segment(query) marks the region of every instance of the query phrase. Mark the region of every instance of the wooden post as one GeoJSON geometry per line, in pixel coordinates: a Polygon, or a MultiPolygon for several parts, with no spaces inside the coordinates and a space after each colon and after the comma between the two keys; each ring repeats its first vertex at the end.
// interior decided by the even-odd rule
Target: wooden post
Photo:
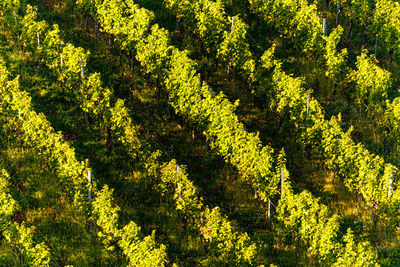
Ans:
{"type": "Polygon", "coordinates": [[[108,47],[110,52],[111,52],[112,42],[112,36],[109,32],[108,36],[109,34],[109,40],[108,47]]]}
{"type": "Polygon", "coordinates": [[[231,32],[232,34],[233,30],[235,22],[235,18],[233,15],[232,20],[231,32]]]}
{"type": "Polygon", "coordinates": [[[91,184],[92,184],[91,170],[89,168],[88,170],[88,186],[89,184],[88,191],[88,196],[89,204],[91,204],[92,198],[91,184]]]}
{"type": "Polygon", "coordinates": [[[86,13],[84,16],[84,30],[88,29],[87,28],[88,20],[89,17],[86,13]]]}
{"type": "Polygon", "coordinates": [[[269,198],[268,199],[268,203],[267,218],[269,222],[271,218],[271,202],[269,198]]]}
{"type": "MultiPolygon", "coordinates": [[[[178,195],[181,200],[181,188],[178,180],[177,184],[178,190],[178,195]]],[[[178,177],[180,174],[180,167],[181,166],[177,165],[176,170],[178,177]]]]}
{"type": "Polygon", "coordinates": [[[123,49],[122,49],[118,52],[120,52],[119,57],[120,68],[122,68],[123,53],[123,49]]]}
{"type": "Polygon", "coordinates": [[[84,111],[84,115],[85,123],[88,124],[89,124],[89,119],[88,115],[86,111],[84,111]]]}
{"type": "Polygon", "coordinates": [[[339,24],[339,20],[340,8],[340,4],[339,0],[337,0],[337,7],[336,22],[337,27],[339,24]]]}
{"type": "Polygon", "coordinates": [[[99,26],[96,20],[95,23],[95,31],[94,29],[95,33],[95,40],[97,43],[98,36],[98,32],[99,26]]]}
{"type": "Polygon", "coordinates": [[[178,189],[178,194],[180,200],[181,198],[181,188],[179,183],[177,183],[178,189]]]}
{"type": "Polygon", "coordinates": [[[81,77],[84,77],[84,71],[83,62],[82,58],[80,58],[81,70],[81,77]]]}
{"type": "Polygon", "coordinates": [[[40,46],[40,35],[38,31],[37,34],[37,45],[40,46]]]}
{"type": "Polygon", "coordinates": [[[353,29],[353,20],[350,20],[350,21],[349,25],[350,24],[349,28],[348,39],[350,39],[351,41],[353,29]]]}
{"type": "Polygon", "coordinates": [[[375,201],[372,201],[373,205],[372,210],[372,214],[373,224],[375,227],[376,223],[376,219],[375,215],[377,204],[375,201]]]}
{"type": "Polygon", "coordinates": [[[284,177],[284,168],[282,165],[281,170],[281,199],[283,195],[283,191],[284,177]]]}
{"type": "Polygon", "coordinates": [[[21,112],[19,108],[18,110],[18,119],[22,118],[21,117],[21,112]]]}
{"type": "Polygon", "coordinates": [[[134,63],[135,57],[133,52],[132,51],[130,55],[131,59],[131,69],[133,75],[134,72],[134,63]]]}
{"type": "Polygon", "coordinates": [[[17,18],[16,12],[14,11],[13,10],[15,24],[17,24],[18,23],[17,18]]]}
{"type": "Polygon", "coordinates": [[[309,107],[310,101],[311,93],[308,94],[307,106],[306,115],[306,120],[308,117],[309,111],[309,107]]]}
{"type": "Polygon", "coordinates": [[[323,36],[326,36],[326,18],[323,18],[323,36]]]}
{"type": "Polygon", "coordinates": [[[366,38],[367,32],[366,27],[367,26],[363,25],[362,30],[363,34],[362,35],[362,47],[364,47],[366,43],[366,38]]]}
{"type": "Polygon", "coordinates": [[[388,199],[390,197],[391,193],[391,189],[393,181],[393,173],[390,174],[388,189],[388,199]]]}
{"type": "MultiPolygon", "coordinates": [[[[84,71],[83,61],[81,57],[80,59],[81,69],[81,77],[83,78],[85,76],[84,71]]],[[[86,125],[87,124],[89,124],[89,120],[88,115],[86,111],[84,111],[84,116],[86,125]]]]}
{"type": "Polygon", "coordinates": [[[17,251],[18,256],[19,266],[23,265],[22,264],[22,254],[20,249],[19,248],[17,249],[18,253],[17,251]]]}

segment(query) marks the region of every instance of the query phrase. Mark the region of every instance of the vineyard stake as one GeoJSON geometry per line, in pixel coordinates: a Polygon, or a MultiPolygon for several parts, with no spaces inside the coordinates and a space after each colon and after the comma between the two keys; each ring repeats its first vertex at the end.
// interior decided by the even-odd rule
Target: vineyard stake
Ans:
{"type": "Polygon", "coordinates": [[[14,10],[13,12],[14,16],[14,21],[16,25],[18,23],[17,18],[16,12],[14,10]]]}
{"type": "Polygon", "coordinates": [[[83,62],[82,58],[80,58],[81,70],[81,77],[84,77],[84,71],[83,62]]]}
{"type": "Polygon", "coordinates": [[[391,189],[393,181],[393,173],[390,174],[388,189],[388,199],[390,197],[391,193],[391,189]]]}
{"type": "Polygon", "coordinates": [[[98,32],[99,26],[96,20],[95,22],[95,40],[97,43],[98,37],[98,32]]]}
{"type": "Polygon", "coordinates": [[[341,2],[337,1],[337,7],[336,22],[337,27],[339,25],[339,21],[340,7],[340,3],[341,2]]]}
{"type": "Polygon", "coordinates": [[[282,165],[281,170],[281,199],[283,195],[283,191],[284,177],[284,168],[282,165]]]}
{"type": "Polygon", "coordinates": [[[92,170],[88,169],[88,186],[89,184],[88,192],[88,196],[89,204],[91,204],[92,197],[91,184],[92,182],[91,171],[92,170]]]}

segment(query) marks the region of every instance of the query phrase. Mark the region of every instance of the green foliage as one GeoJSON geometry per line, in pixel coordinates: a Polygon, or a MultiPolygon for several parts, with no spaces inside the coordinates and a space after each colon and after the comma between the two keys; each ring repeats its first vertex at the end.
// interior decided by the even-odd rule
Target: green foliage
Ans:
{"type": "Polygon", "coordinates": [[[85,67],[88,58],[90,53],[89,52],[85,52],[83,48],[77,48],[70,43],[67,43],[62,49],[59,59],[60,60],[62,54],[63,60],[63,65],[60,72],[58,77],[60,81],[67,83],[68,89],[73,92],[79,84],[81,73],[81,66],[85,67]],[[80,64],[82,59],[82,65],[80,64]]]}
{"type": "Polygon", "coordinates": [[[275,110],[279,113],[290,113],[290,120],[296,122],[294,123],[299,123],[303,121],[306,115],[305,112],[306,112],[305,105],[307,101],[308,97],[308,92],[299,92],[300,90],[304,90],[303,87],[304,81],[300,78],[294,78],[281,70],[281,63],[277,63],[277,64],[273,73],[272,81],[273,83],[275,96],[271,102],[271,109],[275,110]]]}
{"type": "Polygon", "coordinates": [[[112,189],[110,190],[108,186],[104,185],[102,191],[98,192],[92,204],[93,206],[93,214],[96,219],[96,224],[102,229],[98,233],[98,235],[101,239],[107,251],[108,250],[114,250],[115,248],[113,244],[115,243],[115,234],[117,233],[118,221],[118,216],[119,206],[113,204],[113,199],[112,195],[113,191],[112,189]]]}
{"type": "Polygon", "coordinates": [[[360,266],[358,267],[365,266],[379,266],[377,254],[372,248],[370,243],[368,241],[360,242],[355,242],[353,233],[351,229],[349,228],[346,235],[343,238],[345,245],[337,261],[333,266],[360,266]]]}
{"type": "Polygon", "coordinates": [[[317,8],[315,4],[310,4],[305,0],[281,0],[277,1],[273,0],[250,0],[250,7],[253,11],[261,16],[265,21],[274,25],[278,32],[284,35],[288,35],[296,39],[296,43],[303,52],[307,52],[312,51],[319,46],[318,44],[321,38],[322,32],[322,22],[317,13],[317,8]]]}
{"type": "Polygon", "coordinates": [[[17,22],[17,13],[20,8],[20,0],[4,0],[0,2],[0,22],[3,26],[6,24],[12,25],[16,26],[17,22]]]}
{"type": "Polygon", "coordinates": [[[339,241],[340,232],[339,231],[339,217],[336,215],[332,215],[327,206],[320,204],[319,199],[312,196],[310,192],[304,191],[299,194],[294,194],[289,181],[286,181],[284,185],[284,192],[277,208],[278,220],[284,228],[285,234],[294,233],[297,241],[307,248],[308,255],[324,265],[345,266],[373,266],[378,265],[377,254],[369,242],[365,241],[358,242],[354,241],[354,237],[349,227],[347,235],[343,237],[344,244],[339,241]]]}
{"type": "MultiPolygon", "coordinates": [[[[85,69],[90,52],[80,47],[76,47],[70,43],[66,43],[61,39],[58,25],[54,24],[51,30],[47,27],[44,28],[44,37],[43,48],[36,47],[37,53],[41,54],[45,64],[52,70],[53,70],[64,87],[70,90],[75,96],[83,111],[102,119],[104,124],[111,127],[117,137],[123,144],[129,143],[129,151],[133,157],[137,154],[137,150],[140,146],[137,136],[137,131],[131,121],[123,102],[118,100],[116,106],[110,110],[111,91],[107,88],[102,87],[101,77],[99,73],[87,74],[82,78],[82,68],[85,69]]],[[[30,25],[42,24],[45,22],[36,22],[37,13],[28,5],[27,13],[24,20],[30,25]]],[[[35,51],[35,46],[30,47],[35,51]]]]}
{"type": "Polygon", "coordinates": [[[304,80],[301,78],[295,78],[291,75],[286,74],[282,69],[282,64],[280,61],[274,60],[273,54],[274,46],[265,52],[261,59],[260,65],[267,70],[273,68],[272,76],[271,80],[264,80],[260,87],[263,88],[272,87],[272,98],[270,105],[271,110],[278,113],[281,118],[289,118],[289,122],[295,125],[295,127],[304,127],[306,119],[311,122],[314,122],[323,119],[322,109],[317,101],[311,98],[311,91],[304,89],[304,80]],[[307,102],[309,101],[308,117],[307,114],[307,102]]]}
{"type": "Polygon", "coordinates": [[[129,266],[164,266],[167,257],[166,252],[166,248],[164,245],[160,245],[158,248],[155,241],[155,231],[153,231],[151,235],[144,237],[143,239],[139,238],[140,228],[132,221],[125,226],[120,231],[120,235],[121,239],[118,243],[129,260],[129,266]]]}
{"type": "Polygon", "coordinates": [[[98,235],[102,240],[107,250],[114,250],[116,244],[121,248],[124,255],[128,258],[129,266],[164,266],[166,259],[166,247],[163,245],[157,246],[155,240],[155,235],[154,230],[151,235],[142,238],[140,232],[140,227],[133,222],[128,223],[123,229],[118,230],[118,213],[119,207],[113,203],[112,191],[106,184],[98,194],[93,202],[93,214],[95,222],[100,229],[98,235]]]}
{"type": "Polygon", "coordinates": [[[94,74],[86,75],[85,77],[80,85],[82,85],[78,88],[79,92],[77,94],[77,98],[81,105],[82,110],[89,112],[97,116],[104,116],[106,111],[110,108],[110,97],[111,93],[108,88],[102,88],[102,84],[101,79],[99,73],[92,73],[94,74]]]}
{"type": "Polygon", "coordinates": [[[156,24],[151,27],[151,33],[145,37],[143,37],[142,41],[137,45],[136,50],[141,52],[137,54],[137,58],[141,63],[144,69],[148,73],[152,73],[156,77],[165,78],[165,70],[170,62],[169,63],[172,47],[168,45],[169,40],[169,36],[168,32],[164,29],[161,28],[156,24]]]}
{"type": "Polygon", "coordinates": [[[362,27],[366,27],[367,26],[371,23],[372,19],[372,13],[374,9],[373,6],[373,2],[368,0],[341,0],[341,4],[342,6],[346,6],[345,13],[346,16],[358,22],[362,27]]]}
{"type": "MultiPolygon", "coordinates": [[[[340,176],[349,190],[362,195],[369,205],[378,205],[379,216],[396,215],[399,196],[395,179],[393,196],[387,197],[389,177],[396,171],[395,167],[369,152],[360,144],[356,144],[351,137],[352,128],[344,132],[338,119],[325,120],[321,104],[309,95],[311,91],[305,87],[306,80],[285,73],[281,62],[274,59],[274,46],[265,52],[259,63],[263,68],[255,78],[255,63],[247,39],[247,25],[236,15],[234,27],[230,28],[232,20],[226,16],[223,2],[201,1],[168,1],[168,5],[189,30],[195,33],[207,47],[207,52],[240,72],[252,85],[261,83],[260,91],[269,93],[270,107],[284,123],[283,128],[295,125],[296,143],[312,143],[330,169],[340,176]]],[[[190,59],[187,51],[180,51],[169,44],[169,32],[151,23],[155,15],[131,1],[95,1],[77,0],[78,7],[101,23],[104,31],[114,36],[122,50],[137,51],[137,57],[144,71],[163,84],[177,113],[193,126],[203,131],[211,145],[226,161],[239,170],[241,178],[250,184],[263,201],[277,194],[281,168],[285,163],[285,156],[282,152],[275,162],[272,146],[263,146],[257,132],[249,134],[235,113],[239,101],[231,104],[223,93],[215,94],[209,86],[201,81],[196,71],[196,62],[190,59]]],[[[36,12],[28,6],[28,14],[21,21],[21,42],[23,49],[55,73],[63,89],[68,89],[82,110],[99,119],[128,152],[132,158],[142,153],[145,146],[138,137],[139,128],[133,124],[124,100],[119,99],[111,106],[112,91],[102,87],[100,73],[88,74],[81,78],[81,67],[86,68],[89,51],[64,42],[57,25],[50,27],[44,21],[38,22],[36,12]],[[40,45],[36,44],[37,32],[40,33],[40,45]]],[[[284,167],[285,187],[277,212],[282,231],[307,249],[308,256],[318,264],[367,266],[377,264],[377,256],[369,242],[360,241],[349,231],[342,241],[339,231],[339,218],[308,191],[295,195],[290,187],[288,171],[284,167]]],[[[202,237],[207,253],[220,264],[236,265],[255,264],[256,247],[245,232],[241,232],[216,208],[207,207],[183,167],[178,175],[175,161],[164,164],[155,172],[158,150],[142,161],[150,160],[148,176],[159,175],[161,192],[172,199],[181,220],[202,237]]],[[[8,128],[16,133],[20,143],[44,157],[44,162],[61,174],[61,185],[84,206],[83,193],[87,189],[85,175],[86,165],[76,161],[74,152],[59,133],[54,132],[42,114],[38,115],[32,109],[28,95],[18,89],[18,80],[8,81],[6,67],[0,65],[0,113],[8,128]]],[[[316,9],[315,1],[267,1],[251,2],[252,8],[271,21],[282,35],[288,35],[309,57],[316,48],[323,48],[328,76],[340,82],[346,71],[347,50],[337,51],[343,30],[339,25],[320,45],[322,28],[316,9]]],[[[130,265],[161,266],[166,263],[166,247],[157,244],[154,231],[149,236],[143,237],[139,226],[132,221],[122,228],[118,227],[118,207],[111,196],[113,192],[105,185],[93,202],[93,213],[99,235],[107,250],[125,255],[130,265]]],[[[356,86],[355,98],[358,103],[379,106],[387,97],[387,90],[390,85],[390,75],[377,67],[375,58],[369,59],[364,52],[357,60],[357,69],[346,77],[356,86]],[[371,67],[375,73],[368,72],[371,67]]],[[[23,242],[28,244],[23,253],[37,264],[48,256],[45,245],[39,246],[27,237],[22,237],[23,242]]],[[[383,125],[390,127],[391,134],[397,131],[398,103],[396,98],[392,103],[388,102],[383,125]]],[[[370,8],[365,1],[348,1],[362,26],[367,27],[370,22],[360,14],[370,8]]],[[[17,224],[8,238],[17,244],[20,236],[31,236],[33,229],[23,225],[20,230],[17,224]]],[[[0,192],[0,203],[10,203],[10,198],[0,192]]],[[[12,11],[7,11],[8,26],[12,24],[12,11]]],[[[10,220],[11,211],[5,210],[4,221],[10,220]]],[[[390,140],[396,141],[394,133],[390,140]]],[[[396,222],[387,227],[394,228],[396,222]]],[[[16,209],[11,203],[9,209],[16,209]]],[[[0,190],[4,181],[0,180],[0,190]]]]}
{"type": "Polygon", "coordinates": [[[183,1],[167,0],[164,5],[173,12],[178,18],[182,20],[185,27],[197,35],[206,46],[209,53],[215,53],[220,43],[223,39],[223,33],[229,25],[229,22],[226,16],[223,4],[221,1],[214,2],[206,0],[190,1],[183,1]]]}
{"type": "Polygon", "coordinates": [[[335,259],[335,255],[339,247],[336,241],[337,237],[337,232],[339,228],[338,220],[337,216],[331,216],[326,206],[320,204],[318,199],[314,198],[309,192],[305,191],[299,194],[293,194],[292,189],[286,186],[284,189],[283,197],[278,207],[278,220],[282,221],[287,229],[287,231],[296,231],[296,238],[306,247],[308,247],[308,255],[312,257],[317,257],[318,261],[331,264],[335,259]]]}
{"type": "Polygon", "coordinates": [[[81,10],[84,15],[95,15],[95,6],[93,2],[96,0],[76,0],[76,4],[79,8],[80,12],[81,10]]]}
{"type": "Polygon", "coordinates": [[[321,153],[326,157],[330,166],[344,179],[344,183],[349,190],[361,193],[366,201],[370,203],[374,201],[378,202],[387,200],[387,191],[389,176],[394,173],[397,168],[390,164],[385,163],[383,158],[372,154],[361,144],[355,144],[351,136],[352,128],[344,133],[339,125],[341,118],[332,117],[330,121],[324,121],[314,126],[314,130],[318,129],[318,145],[322,149],[321,153]]]}
{"type": "Polygon", "coordinates": [[[23,45],[26,47],[35,46],[39,46],[40,44],[38,45],[38,33],[39,35],[39,41],[41,39],[46,28],[48,28],[48,24],[44,21],[43,21],[36,23],[37,18],[37,14],[33,7],[29,5],[27,7],[27,15],[23,17],[21,24],[21,33],[20,37],[23,45]]]}
{"type": "Polygon", "coordinates": [[[385,105],[381,104],[387,108],[384,110],[383,119],[380,124],[381,127],[386,127],[386,129],[385,133],[389,141],[390,139],[391,141],[392,149],[395,153],[397,158],[398,158],[400,151],[400,147],[396,141],[400,136],[400,97],[396,97],[392,102],[386,101],[385,105]]]}
{"type": "MultiPolygon", "coordinates": [[[[385,163],[383,158],[372,154],[360,144],[356,144],[352,139],[351,135],[352,129],[344,132],[335,117],[332,117],[330,121],[324,120],[324,115],[320,106],[316,100],[311,100],[309,104],[309,112],[307,124],[304,124],[307,108],[308,93],[302,86],[302,81],[298,78],[294,78],[282,71],[281,63],[277,61],[273,62],[269,53],[262,57],[265,66],[270,68],[272,63],[275,66],[272,77],[272,84],[274,88],[274,95],[271,105],[272,110],[276,110],[283,116],[290,118],[289,121],[297,127],[307,125],[303,133],[303,137],[306,143],[313,143],[327,161],[329,166],[344,179],[344,183],[349,190],[361,193],[368,202],[377,201],[385,202],[387,199],[387,188],[390,174],[394,173],[396,169],[393,165],[385,163]]],[[[357,79],[362,86],[374,87],[371,91],[382,93],[386,87],[390,77],[387,73],[380,69],[376,69],[376,72],[369,73],[367,70],[373,66],[365,67],[365,65],[370,64],[366,57],[361,57],[358,61],[367,60],[358,66],[366,76],[357,79]]],[[[351,77],[359,77],[353,73],[351,77]]]]}
{"type": "Polygon", "coordinates": [[[247,26],[238,16],[231,18],[236,20],[234,20],[234,25],[230,32],[225,30],[223,40],[219,46],[217,55],[222,62],[226,62],[229,64],[231,64],[234,69],[242,69],[245,78],[252,82],[254,81],[255,63],[249,48],[246,37],[247,31],[247,26]]]}
{"type": "Polygon", "coordinates": [[[43,114],[37,114],[32,108],[31,103],[31,99],[26,92],[22,92],[19,88],[19,83],[17,79],[6,84],[0,84],[0,93],[1,91],[0,105],[7,108],[1,110],[1,115],[8,117],[10,122],[12,121],[16,122],[21,133],[18,137],[28,146],[34,149],[51,165],[56,167],[60,176],[68,189],[68,194],[73,195],[77,205],[83,205],[83,193],[86,189],[85,179],[81,178],[86,167],[83,162],[78,162],[75,157],[75,153],[73,148],[71,148],[69,144],[65,142],[62,134],[55,132],[43,114]],[[22,116],[18,120],[16,117],[18,113],[22,116]]]}
{"type": "Polygon", "coordinates": [[[14,200],[9,191],[10,179],[8,174],[5,170],[1,170],[0,173],[0,232],[8,242],[24,255],[26,261],[34,266],[49,266],[50,258],[50,253],[48,247],[43,243],[36,243],[33,236],[35,229],[34,227],[27,227],[24,223],[20,224],[16,222],[12,222],[12,217],[19,207],[18,203],[14,200]]]}
{"type": "Polygon", "coordinates": [[[18,208],[19,208],[17,203],[12,197],[9,192],[9,188],[8,188],[10,184],[9,179],[10,179],[8,174],[5,170],[1,170],[0,173],[0,232],[4,231],[8,227],[10,223],[11,217],[18,208]]]}
{"type": "Polygon", "coordinates": [[[110,121],[111,129],[117,137],[118,142],[119,141],[128,148],[128,150],[132,156],[138,152],[141,145],[138,136],[138,131],[137,127],[133,124],[123,100],[118,99],[113,108],[110,109],[110,121]]]}
{"type": "Polygon", "coordinates": [[[236,228],[232,226],[230,221],[222,215],[218,207],[211,209],[205,206],[199,196],[196,188],[188,178],[184,167],[179,167],[174,160],[163,165],[161,171],[161,182],[159,186],[161,190],[162,194],[173,194],[177,210],[183,214],[190,227],[201,233],[205,241],[209,244],[209,248],[214,255],[219,261],[236,265],[245,263],[250,264],[253,262],[256,255],[256,245],[252,243],[247,233],[240,233],[236,228]],[[168,192],[169,186],[173,184],[174,192],[168,192]]]}
{"type": "Polygon", "coordinates": [[[234,113],[235,105],[231,104],[222,93],[216,96],[212,93],[207,85],[200,85],[199,77],[193,69],[191,62],[183,52],[175,50],[170,61],[174,63],[165,82],[175,109],[186,117],[191,121],[198,122],[204,127],[207,138],[213,140],[213,145],[224,158],[238,168],[244,179],[250,182],[254,189],[258,192],[262,199],[267,199],[276,189],[277,181],[264,179],[271,175],[272,157],[272,149],[268,146],[262,147],[260,140],[257,134],[247,132],[234,113]]]}
{"type": "Polygon", "coordinates": [[[9,226],[3,233],[7,241],[11,243],[19,249],[29,263],[34,266],[49,266],[50,260],[50,253],[48,247],[44,243],[40,243],[36,244],[33,238],[33,234],[35,229],[34,227],[27,227],[24,223],[20,224],[15,222],[9,226]]]}
{"type": "Polygon", "coordinates": [[[204,225],[200,228],[205,240],[211,243],[211,249],[215,249],[217,252],[217,257],[223,262],[236,265],[242,263],[252,264],[256,251],[256,245],[250,241],[247,233],[241,234],[235,231],[228,220],[220,214],[218,207],[211,210],[207,208],[202,215],[204,216],[204,225]]]}
{"type": "Polygon", "coordinates": [[[373,17],[373,28],[377,35],[379,42],[384,44],[383,48],[388,52],[393,55],[398,59],[400,55],[400,26],[398,22],[398,15],[400,12],[400,5],[398,2],[390,0],[377,0],[375,6],[373,17]]]}
{"type": "Polygon", "coordinates": [[[96,2],[94,7],[97,13],[96,17],[103,26],[104,31],[114,35],[121,45],[122,49],[132,50],[142,40],[149,29],[149,26],[154,17],[153,13],[143,8],[141,8],[132,0],[124,1],[120,0],[116,1],[111,1],[107,0],[100,3],[96,2]],[[130,31],[133,27],[136,31],[130,31]]]}
{"type": "Polygon", "coordinates": [[[166,1],[165,4],[179,19],[183,20],[184,25],[196,35],[202,41],[202,47],[206,48],[208,54],[215,56],[217,60],[222,62],[235,70],[240,70],[240,75],[250,82],[254,82],[255,61],[252,57],[247,40],[247,26],[238,16],[228,17],[224,9],[224,4],[220,1],[215,2],[207,0],[198,0],[193,3],[186,1],[166,1]]]}
{"type": "Polygon", "coordinates": [[[189,224],[190,225],[195,228],[199,225],[199,216],[203,207],[202,199],[199,198],[197,190],[192,181],[188,179],[186,171],[184,167],[179,167],[175,160],[163,165],[161,171],[161,177],[160,188],[162,193],[164,194],[168,192],[169,185],[173,186],[174,190],[175,191],[171,192],[176,203],[176,209],[184,214],[189,224]],[[179,174],[177,173],[179,168],[179,174]]]}
{"type": "Polygon", "coordinates": [[[268,70],[269,70],[274,67],[276,63],[274,59],[274,55],[276,46],[274,43],[271,47],[264,52],[260,59],[260,64],[263,69],[268,70]]]}
{"type": "Polygon", "coordinates": [[[387,97],[387,92],[391,85],[391,78],[389,72],[377,66],[377,61],[373,55],[368,57],[365,50],[361,55],[357,57],[357,70],[350,72],[348,79],[356,84],[355,88],[354,97],[358,105],[366,104],[371,105],[372,110],[377,111],[376,108],[378,108],[387,97]]]}
{"type": "MultiPolygon", "coordinates": [[[[58,74],[60,75],[63,69],[61,67],[61,57],[63,49],[65,45],[64,41],[59,38],[60,34],[60,30],[58,25],[54,24],[51,29],[46,32],[43,42],[43,48],[45,59],[45,64],[49,66],[49,68],[53,69],[57,69],[59,72],[58,74]]],[[[63,55],[63,62],[66,55],[63,55]]]]}
{"type": "MultiPolygon", "coordinates": [[[[255,134],[249,134],[233,112],[235,107],[222,95],[214,96],[207,85],[201,85],[200,80],[194,68],[193,61],[188,59],[186,52],[182,52],[168,45],[168,32],[154,24],[149,33],[138,45],[136,50],[141,52],[137,57],[147,72],[151,72],[157,77],[165,78],[164,83],[172,101],[172,104],[176,110],[191,122],[204,127],[208,137],[214,141],[214,145],[225,159],[238,168],[246,180],[250,180],[250,183],[264,200],[275,191],[277,182],[266,179],[271,173],[270,169],[272,164],[272,148],[267,146],[263,148],[259,137],[255,134]]],[[[119,33],[123,33],[109,21],[114,18],[121,18],[127,16],[122,13],[114,14],[111,19],[111,13],[99,12],[99,15],[104,16],[102,20],[103,27],[112,29],[119,33]]],[[[134,28],[129,32],[134,32],[134,28]]],[[[125,33],[126,37],[130,35],[125,33]]]]}
{"type": "Polygon", "coordinates": [[[227,20],[225,16],[224,7],[220,1],[212,2],[214,1],[196,1],[191,9],[185,11],[189,13],[189,17],[194,16],[196,25],[189,25],[194,28],[194,32],[199,36],[206,45],[206,46],[212,48],[209,50],[215,50],[218,46],[221,41],[222,33],[225,28],[229,25],[227,20]]]}
{"type": "Polygon", "coordinates": [[[336,80],[340,81],[346,71],[346,67],[345,67],[347,55],[347,49],[345,48],[338,52],[337,50],[337,46],[343,33],[343,29],[340,25],[332,31],[328,37],[324,37],[325,41],[326,41],[325,52],[324,56],[325,58],[327,69],[326,76],[330,77],[336,80]]]}

